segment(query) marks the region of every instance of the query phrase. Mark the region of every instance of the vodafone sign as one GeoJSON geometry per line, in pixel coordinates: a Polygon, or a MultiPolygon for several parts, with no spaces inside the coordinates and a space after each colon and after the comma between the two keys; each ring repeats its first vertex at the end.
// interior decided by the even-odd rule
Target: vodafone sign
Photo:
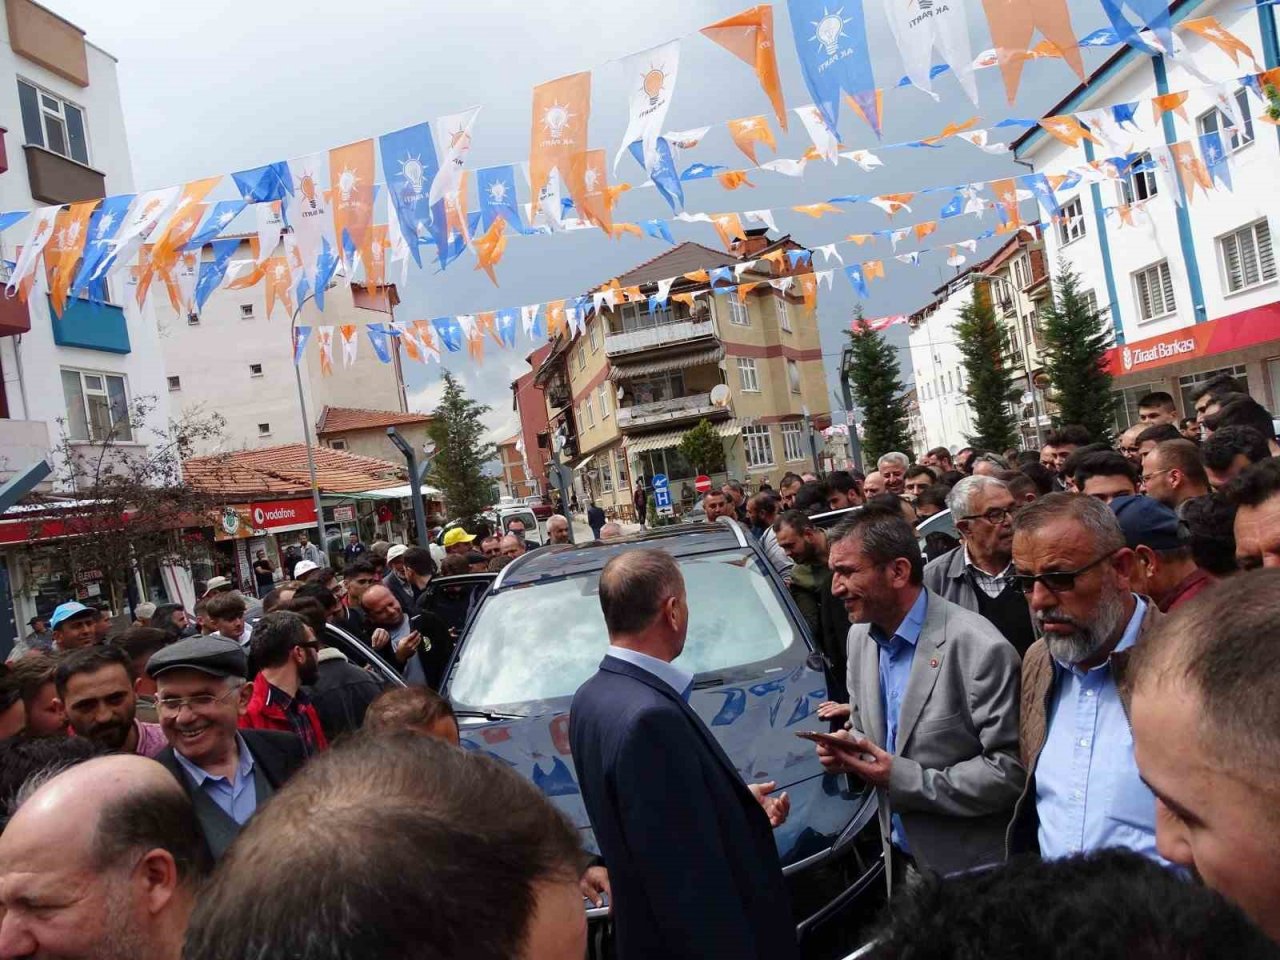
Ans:
{"type": "Polygon", "coordinates": [[[317,519],[312,499],[297,499],[250,505],[250,515],[253,528],[260,530],[286,530],[315,525],[317,519]]]}

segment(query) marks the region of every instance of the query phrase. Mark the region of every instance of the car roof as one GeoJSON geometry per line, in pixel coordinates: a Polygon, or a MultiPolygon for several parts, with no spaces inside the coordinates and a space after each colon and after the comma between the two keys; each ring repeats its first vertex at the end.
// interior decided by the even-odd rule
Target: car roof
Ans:
{"type": "Polygon", "coordinates": [[[594,541],[576,545],[553,545],[530,551],[504,568],[494,586],[495,590],[524,586],[541,580],[599,572],[614,557],[630,549],[641,547],[654,547],[666,550],[677,557],[740,548],[747,545],[742,529],[736,525],[718,522],[698,525],[676,525],[604,542],[594,541]]]}

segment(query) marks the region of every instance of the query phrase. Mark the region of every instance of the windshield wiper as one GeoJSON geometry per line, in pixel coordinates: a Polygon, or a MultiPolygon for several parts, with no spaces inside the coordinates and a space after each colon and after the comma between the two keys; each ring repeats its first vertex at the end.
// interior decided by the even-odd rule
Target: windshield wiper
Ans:
{"type": "Polygon", "coordinates": [[[529,715],[514,713],[505,713],[496,711],[484,710],[478,710],[458,709],[454,711],[455,716],[469,718],[476,718],[485,719],[491,721],[521,719],[526,719],[529,715]]]}

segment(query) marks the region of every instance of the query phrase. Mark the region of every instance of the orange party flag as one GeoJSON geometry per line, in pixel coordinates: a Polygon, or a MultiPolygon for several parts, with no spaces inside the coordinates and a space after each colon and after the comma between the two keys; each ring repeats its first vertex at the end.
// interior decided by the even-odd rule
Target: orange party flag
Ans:
{"type": "Polygon", "coordinates": [[[829,203],[822,202],[812,204],[793,206],[792,209],[797,212],[805,214],[815,219],[820,218],[828,213],[835,214],[841,213],[840,209],[829,203]]]}
{"type": "Polygon", "coordinates": [[[152,257],[153,253],[153,244],[145,243],[139,248],[137,263],[133,271],[137,281],[136,294],[136,303],[140,309],[144,306],[153,277],[152,257]]]}
{"type": "MultiPolygon", "coordinates": [[[[366,139],[329,150],[330,177],[330,201],[339,255],[345,259],[347,248],[354,249],[364,264],[372,263],[372,232],[375,174],[374,143],[373,139],[366,139]]],[[[354,264],[347,262],[348,277],[354,276],[354,264]]]]}
{"type": "Polygon", "coordinates": [[[533,93],[533,118],[529,164],[531,195],[536,203],[553,170],[558,170],[578,210],[584,210],[586,188],[584,180],[586,165],[572,163],[575,156],[586,152],[590,109],[590,72],[579,72],[535,86],[533,93]]]}
{"type": "Polygon", "coordinates": [[[291,316],[294,308],[292,296],[292,275],[284,256],[273,256],[264,261],[264,273],[267,317],[270,318],[274,305],[279,301],[291,316]]]}
{"type": "Polygon", "coordinates": [[[728,121],[728,128],[734,143],[755,165],[759,163],[755,148],[757,142],[765,144],[776,152],[776,141],[766,118],[762,115],[737,119],[728,121]]]}
{"type": "Polygon", "coordinates": [[[618,238],[624,234],[628,234],[636,236],[644,236],[644,232],[641,227],[634,223],[621,221],[616,221],[612,223],[610,233],[613,238],[618,238]]]}
{"type": "Polygon", "coordinates": [[[937,221],[927,221],[915,225],[913,229],[915,237],[917,241],[922,241],[927,237],[935,232],[937,227],[937,221]]]}
{"type": "Polygon", "coordinates": [[[504,255],[507,242],[505,233],[506,227],[505,217],[497,216],[485,233],[473,239],[472,246],[477,258],[476,269],[483,269],[496,287],[498,284],[494,269],[504,255]]]}
{"type": "Polygon", "coordinates": [[[742,283],[737,286],[737,297],[740,303],[745,303],[747,297],[754,289],[761,284],[758,282],[750,282],[746,283],[742,283]]]}
{"type": "Polygon", "coordinates": [[[602,148],[577,153],[569,158],[571,179],[582,184],[581,204],[578,208],[583,218],[597,225],[607,232],[611,232],[613,199],[609,192],[605,152],[602,148]]]}
{"type": "Polygon", "coordinates": [[[642,293],[639,285],[622,288],[622,292],[627,302],[639,302],[643,301],[647,302],[647,298],[642,293]]]}
{"type": "Polygon", "coordinates": [[[1189,203],[1194,197],[1195,187],[1200,186],[1207,194],[1212,188],[1212,179],[1203,161],[1196,155],[1193,145],[1188,142],[1170,144],[1170,151],[1177,169],[1184,190],[1189,203]]]}
{"type": "Polygon", "coordinates": [[[1116,209],[1122,224],[1123,225],[1134,226],[1132,205],[1128,204],[1121,204],[1116,209]]]}
{"type": "Polygon", "coordinates": [[[991,181],[991,189],[997,201],[1003,208],[1008,222],[1016,225],[1020,223],[1020,215],[1016,184],[1013,178],[991,181]]]}
{"type": "Polygon", "coordinates": [[[845,94],[843,99],[847,106],[870,126],[879,138],[883,127],[883,89],[875,89],[873,98],[869,100],[864,97],[860,100],[845,94]],[[868,114],[867,107],[871,108],[872,114],[868,114]]]}
{"type": "Polygon", "coordinates": [[[859,246],[863,246],[874,237],[872,235],[864,234],[851,234],[845,237],[847,242],[852,242],[859,246]]]}
{"type": "Polygon", "coordinates": [[[818,279],[813,273],[805,273],[798,276],[802,294],[804,311],[807,316],[811,316],[815,310],[818,290],[818,279]]]}
{"type": "Polygon", "coordinates": [[[727,190],[735,190],[743,186],[754,188],[755,185],[749,181],[746,171],[742,170],[734,170],[719,174],[718,173],[717,178],[722,186],[727,190]]]}
{"type": "Polygon", "coordinates": [[[982,0],[1002,74],[1009,104],[1015,102],[1031,39],[1037,30],[1056,47],[1081,81],[1085,80],[1084,64],[1071,20],[1067,0],[982,0]]]}
{"type": "Polygon", "coordinates": [[[1086,139],[1096,144],[1102,143],[1078,121],[1074,115],[1067,114],[1053,117],[1045,117],[1039,121],[1041,127],[1048,133],[1068,146],[1075,147],[1086,139]]]}
{"type": "Polygon", "coordinates": [[[501,336],[497,329],[496,322],[496,311],[488,311],[476,315],[476,325],[481,336],[488,334],[500,348],[505,346],[502,341],[501,336]]]}
{"type": "Polygon", "coordinates": [[[787,252],[783,250],[775,250],[765,254],[760,258],[769,261],[776,270],[784,270],[784,259],[787,252]]]}
{"type": "Polygon", "coordinates": [[[475,361],[478,365],[483,362],[484,352],[484,340],[483,333],[479,328],[478,322],[475,327],[466,337],[468,353],[471,359],[475,361]]]}
{"type": "Polygon", "coordinates": [[[423,352],[419,358],[422,363],[426,363],[432,359],[439,361],[440,353],[439,348],[436,344],[434,332],[430,321],[423,319],[414,321],[412,325],[417,341],[423,352]]]}
{"type": "Polygon", "coordinates": [[[385,285],[386,267],[386,252],[390,246],[390,241],[388,237],[388,225],[382,224],[373,226],[368,252],[370,257],[364,264],[366,289],[372,290],[385,285]]]}
{"type": "Polygon", "coordinates": [[[1186,20],[1179,25],[1181,29],[1189,30],[1216,46],[1231,57],[1234,63],[1238,65],[1240,55],[1244,55],[1256,65],[1257,61],[1252,49],[1236,36],[1224,28],[1216,17],[1208,16],[1201,18],[1186,20]]]}
{"type": "Polygon", "coordinates": [[[546,303],[547,327],[548,339],[565,334],[567,330],[567,320],[565,314],[563,299],[546,303]]]}
{"type": "Polygon", "coordinates": [[[51,304],[56,316],[62,315],[77,263],[80,259],[87,237],[88,220],[99,201],[95,199],[74,204],[59,210],[55,216],[52,235],[43,252],[51,304]]]}
{"type": "Polygon", "coordinates": [[[770,100],[781,128],[787,131],[787,115],[777,67],[773,33],[773,13],[771,4],[761,4],[702,29],[703,34],[754,68],[762,88],[770,100]]]}
{"type": "Polygon", "coordinates": [[[692,312],[694,303],[695,295],[692,293],[673,293],[669,296],[671,300],[684,304],[690,312],[692,312]]]}
{"type": "Polygon", "coordinates": [[[934,136],[922,139],[920,142],[927,144],[934,144],[965,131],[972,129],[982,118],[975,116],[961,123],[948,123],[940,133],[934,136]]]}
{"type": "Polygon", "coordinates": [[[745,240],[746,236],[739,216],[735,213],[715,214],[712,218],[713,224],[719,235],[724,246],[728,249],[732,249],[732,244],[735,239],[745,240]]]}
{"type": "Polygon", "coordinates": [[[683,274],[683,277],[695,283],[705,283],[709,282],[709,274],[704,268],[683,274]]]}
{"type": "Polygon", "coordinates": [[[1155,122],[1159,123],[1166,112],[1173,111],[1186,122],[1188,118],[1185,108],[1185,104],[1190,94],[1186,91],[1176,91],[1164,95],[1153,97],[1151,101],[1155,122]]]}
{"type": "Polygon", "coordinates": [[[885,275],[883,261],[879,260],[874,260],[862,263],[864,280],[883,279],[885,275]]]}

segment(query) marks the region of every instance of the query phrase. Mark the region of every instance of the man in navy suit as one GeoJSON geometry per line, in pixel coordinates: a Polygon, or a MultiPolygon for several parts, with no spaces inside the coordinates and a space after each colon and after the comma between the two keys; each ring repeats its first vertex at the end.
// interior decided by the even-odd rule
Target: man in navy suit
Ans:
{"type": "Polygon", "coordinates": [[[611,645],[597,673],[576,692],[570,715],[570,743],[582,794],[610,878],[618,960],[725,957],[791,960],[799,956],[789,898],[771,828],[784,822],[790,807],[786,795],[767,797],[775,783],[746,785],[710,731],[686,702],[694,676],[674,663],[684,648],[689,615],[683,579],[673,557],[661,550],[631,550],[612,559],[602,571],[598,591],[611,645]]]}

